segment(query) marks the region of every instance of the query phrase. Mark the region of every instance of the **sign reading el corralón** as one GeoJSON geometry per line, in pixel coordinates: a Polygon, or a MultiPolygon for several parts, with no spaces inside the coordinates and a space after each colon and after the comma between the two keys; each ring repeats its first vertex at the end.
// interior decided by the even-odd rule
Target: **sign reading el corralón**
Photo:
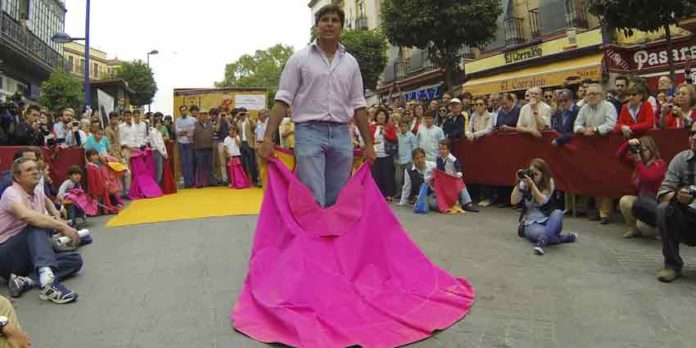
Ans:
{"type": "Polygon", "coordinates": [[[504,55],[505,63],[508,64],[527,60],[542,57],[544,52],[540,46],[532,46],[526,48],[505,53],[504,55]]]}

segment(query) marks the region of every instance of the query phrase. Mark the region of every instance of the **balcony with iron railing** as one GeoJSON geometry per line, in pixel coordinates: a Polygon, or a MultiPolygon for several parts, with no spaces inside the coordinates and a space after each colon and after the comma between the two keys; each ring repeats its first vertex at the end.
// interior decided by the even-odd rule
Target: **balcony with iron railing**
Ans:
{"type": "Polygon", "coordinates": [[[541,30],[539,10],[538,8],[536,9],[529,10],[528,14],[530,29],[530,33],[532,38],[537,38],[541,36],[541,30]]]}
{"type": "Polygon", "coordinates": [[[504,21],[505,39],[506,45],[516,45],[526,42],[523,27],[523,23],[524,19],[519,17],[506,17],[504,21]]]}
{"type": "Polygon", "coordinates": [[[12,18],[6,13],[2,11],[2,17],[0,21],[0,39],[9,43],[13,46],[22,51],[22,53],[34,59],[36,63],[42,65],[48,70],[61,67],[63,63],[62,56],[30,31],[12,18]]]}
{"type": "Polygon", "coordinates": [[[587,16],[586,5],[584,0],[565,0],[565,12],[566,22],[568,27],[585,28],[589,27],[587,16]]]}
{"type": "Polygon", "coordinates": [[[364,16],[359,16],[361,17],[357,17],[355,21],[355,28],[358,30],[369,30],[368,17],[364,16]]]}

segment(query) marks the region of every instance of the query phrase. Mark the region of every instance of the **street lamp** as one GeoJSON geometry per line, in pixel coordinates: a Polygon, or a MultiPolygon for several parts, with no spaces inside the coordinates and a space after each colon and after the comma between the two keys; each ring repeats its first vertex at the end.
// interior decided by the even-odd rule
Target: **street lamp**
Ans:
{"type": "MultiPolygon", "coordinates": [[[[149,69],[150,65],[150,57],[151,55],[155,55],[159,54],[159,51],[155,49],[147,53],[147,66],[149,69]]],[[[151,112],[151,104],[148,104],[148,112],[151,112]]]]}
{"type": "Polygon", "coordinates": [[[57,33],[53,35],[51,39],[53,42],[63,44],[76,41],[85,41],[85,48],[84,59],[85,59],[84,72],[85,107],[87,112],[91,110],[91,98],[90,75],[90,4],[91,0],[86,0],[86,11],[85,34],[85,38],[74,38],[65,33],[57,33]]]}
{"type": "Polygon", "coordinates": [[[150,64],[150,57],[151,55],[155,55],[159,54],[159,51],[155,49],[147,53],[147,65],[149,68],[150,64]]]}

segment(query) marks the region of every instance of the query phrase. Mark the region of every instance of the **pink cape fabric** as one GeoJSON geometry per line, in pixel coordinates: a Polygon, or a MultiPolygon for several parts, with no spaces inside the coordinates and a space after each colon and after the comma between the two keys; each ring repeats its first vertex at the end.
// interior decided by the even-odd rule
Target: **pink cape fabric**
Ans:
{"type": "Polygon", "coordinates": [[[444,212],[458,204],[460,191],[466,187],[463,181],[457,177],[446,173],[440,170],[435,169],[433,172],[433,185],[440,212],[444,212]]]}
{"type": "Polygon", "coordinates": [[[261,342],[278,342],[292,346],[326,348],[359,345],[365,347],[393,347],[407,344],[427,338],[435,330],[445,329],[466,315],[474,300],[474,289],[467,280],[455,278],[431,262],[409,238],[372,179],[368,165],[364,165],[343,189],[334,207],[321,208],[315,202],[310,192],[276,159],[269,162],[269,179],[257,225],[249,268],[243,291],[231,311],[232,324],[239,331],[261,342]]]}
{"type": "Polygon", "coordinates": [[[98,213],[98,205],[96,200],[90,199],[88,194],[81,189],[73,189],[66,192],[64,199],[71,201],[75,205],[85,212],[86,215],[91,216],[96,216],[98,213]]]}
{"type": "Polygon", "coordinates": [[[135,200],[145,198],[150,198],[159,197],[163,195],[161,188],[154,179],[155,167],[150,148],[145,150],[146,151],[136,150],[132,151],[130,160],[131,166],[131,187],[128,195],[131,200],[135,200]]]}
{"type": "Polygon", "coordinates": [[[250,182],[245,172],[239,157],[231,158],[227,165],[230,181],[229,188],[243,189],[247,188],[251,186],[250,182]]]}

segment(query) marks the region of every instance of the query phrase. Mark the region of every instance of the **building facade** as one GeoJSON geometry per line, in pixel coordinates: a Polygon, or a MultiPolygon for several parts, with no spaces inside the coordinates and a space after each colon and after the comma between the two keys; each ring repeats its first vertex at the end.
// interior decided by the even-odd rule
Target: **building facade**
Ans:
{"type": "Polygon", "coordinates": [[[0,0],[0,66],[0,99],[8,97],[18,93],[31,100],[37,100],[40,96],[39,85],[48,78],[53,70],[61,67],[63,48],[50,40],[53,35],[64,31],[66,9],[62,1],[56,0],[0,0]]]}
{"type": "MultiPolygon", "coordinates": [[[[115,77],[116,73],[122,62],[117,59],[109,59],[106,52],[94,48],[90,48],[90,79],[99,80],[111,79],[115,77]]],[[[66,71],[80,78],[84,78],[84,66],[85,62],[84,58],[85,50],[85,45],[75,42],[71,42],[64,45],[64,62],[66,71]]]]}

